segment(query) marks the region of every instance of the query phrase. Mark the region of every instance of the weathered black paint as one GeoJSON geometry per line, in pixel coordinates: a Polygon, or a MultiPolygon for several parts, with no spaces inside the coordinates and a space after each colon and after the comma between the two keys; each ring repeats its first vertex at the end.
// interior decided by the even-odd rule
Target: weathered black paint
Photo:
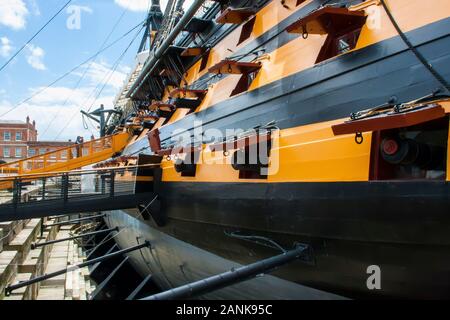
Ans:
{"type": "Polygon", "coordinates": [[[416,298],[445,297],[450,293],[450,257],[446,253],[450,248],[450,190],[447,182],[438,181],[414,182],[289,183],[270,184],[260,183],[163,183],[161,191],[162,210],[168,215],[168,226],[159,227],[152,223],[153,227],[167,234],[228,259],[244,264],[272,255],[276,250],[230,237],[225,233],[236,232],[246,235],[266,236],[289,249],[297,242],[310,244],[314,253],[314,265],[295,264],[277,271],[275,275],[288,280],[351,297],[371,296],[416,298]],[[371,264],[379,265],[383,270],[382,281],[383,290],[370,292],[366,288],[367,268],[371,264]]]}
{"type": "MultiPolygon", "coordinates": [[[[399,38],[396,37],[351,53],[326,61],[311,68],[252,91],[226,100],[197,113],[189,115],[173,124],[160,129],[162,141],[169,139],[174,130],[193,128],[194,121],[202,121],[204,130],[210,127],[219,128],[239,128],[246,129],[275,120],[280,128],[285,128],[344,117],[353,112],[385,102],[395,95],[399,101],[408,101],[434,91],[440,85],[426,70],[399,38]]],[[[408,33],[412,42],[420,44],[419,50],[445,77],[450,79],[450,54],[447,49],[450,44],[450,18],[408,33]]]]}
{"type": "MultiPolygon", "coordinates": [[[[166,234],[227,259],[245,264],[274,254],[274,249],[230,237],[227,232],[240,232],[247,235],[265,236],[288,248],[295,242],[309,243],[314,251],[315,262],[312,266],[298,263],[274,273],[281,278],[349,296],[412,297],[417,298],[448,297],[450,293],[450,258],[447,253],[450,245],[450,202],[448,181],[393,182],[378,182],[292,183],[229,183],[163,182],[157,188],[161,203],[161,213],[167,214],[167,225],[159,226],[152,223],[152,227],[166,234]],[[367,267],[373,263],[382,267],[382,291],[369,291],[366,286],[367,267]]],[[[363,49],[332,59],[248,93],[236,96],[160,129],[162,139],[168,142],[173,131],[179,129],[193,131],[194,120],[203,120],[203,129],[248,128],[274,121],[282,129],[345,117],[352,112],[380,104],[395,96],[399,102],[409,101],[434,91],[439,85],[397,36],[363,49]]],[[[428,60],[446,79],[450,79],[450,35],[450,19],[444,19],[406,34],[428,60]]],[[[148,142],[144,139],[125,150],[132,153],[148,142]]]]}
{"type": "MultiPolygon", "coordinates": [[[[393,38],[321,63],[311,68],[254,90],[231,98],[210,107],[200,112],[190,114],[170,125],[160,128],[162,144],[170,144],[173,132],[194,131],[194,121],[202,121],[203,129],[214,128],[222,130],[229,129],[248,129],[275,120],[278,127],[282,129],[345,117],[352,112],[364,109],[384,103],[392,97],[396,97],[398,102],[407,102],[432,92],[440,86],[398,37],[393,38]]],[[[450,44],[450,17],[424,27],[408,32],[407,35],[427,59],[446,79],[450,79],[450,54],[447,50],[450,44]]],[[[132,153],[148,145],[147,140],[140,140],[127,148],[126,153],[132,153]]]]}

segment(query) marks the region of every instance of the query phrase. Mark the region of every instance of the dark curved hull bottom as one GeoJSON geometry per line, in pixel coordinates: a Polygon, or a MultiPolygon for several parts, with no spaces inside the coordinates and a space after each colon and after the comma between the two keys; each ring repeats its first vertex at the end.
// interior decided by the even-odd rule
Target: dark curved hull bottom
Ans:
{"type": "MultiPolygon", "coordinates": [[[[143,276],[150,274],[163,291],[230,270],[234,267],[240,267],[237,263],[213,254],[167,235],[134,218],[123,211],[110,211],[105,219],[109,226],[120,226],[122,230],[115,239],[119,246],[123,248],[131,246],[146,239],[152,242],[152,250],[144,250],[129,254],[131,262],[139,273],[143,276]]],[[[219,290],[215,291],[198,298],[209,299],[236,299],[240,300],[263,299],[297,299],[328,300],[343,299],[343,297],[304,286],[269,275],[265,275],[219,290]]]]}
{"type": "Polygon", "coordinates": [[[154,245],[153,254],[135,254],[133,260],[140,273],[155,273],[158,283],[164,288],[177,286],[223,272],[238,264],[247,264],[279,253],[275,249],[228,236],[230,232],[267,237],[288,249],[297,242],[308,243],[313,248],[313,261],[308,264],[299,261],[276,270],[273,274],[213,293],[208,298],[260,299],[275,298],[293,299],[332,298],[321,292],[311,291],[309,287],[353,298],[375,297],[384,298],[450,298],[450,211],[448,182],[435,182],[307,183],[255,184],[163,183],[161,208],[168,218],[167,226],[157,227],[151,218],[148,222],[132,218],[137,212],[114,211],[109,214],[107,221],[110,226],[127,226],[117,237],[120,246],[135,245],[137,240],[149,239],[154,245]],[[377,265],[381,270],[381,290],[367,288],[367,267],[377,265]]]}

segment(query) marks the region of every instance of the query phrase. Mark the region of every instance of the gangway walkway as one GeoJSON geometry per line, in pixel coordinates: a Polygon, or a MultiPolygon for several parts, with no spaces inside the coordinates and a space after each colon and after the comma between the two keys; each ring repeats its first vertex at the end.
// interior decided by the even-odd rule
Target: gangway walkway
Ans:
{"type": "MultiPolygon", "coordinates": [[[[128,142],[130,137],[128,133],[123,132],[114,135],[103,137],[99,139],[93,140],[80,144],[75,144],[68,147],[60,148],[54,151],[9,163],[0,165],[0,175],[17,175],[34,174],[50,172],[71,171],[109,159],[124,149],[128,142]]],[[[11,185],[6,183],[0,183],[0,189],[4,189],[11,188],[11,185]]]]}
{"type": "Polygon", "coordinates": [[[5,178],[0,179],[0,184],[8,183],[13,186],[8,190],[11,201],[0,205],[0,222],[5,221],[20,220],[52,216],[56,214],[61,215],[83,212],[95,212],[107,210],[136,208],[140,205],[144,205],[154,198],[153,187],[153,170],[147,170],[152,167],[157,171],[160,165],[144,165],[146,166],[132,166],[103,169],[75,171],[56,173],[44,173],[5,178]],[[32,188],[33,192],[24,193],[24,190],[32,188]],[[143,167],[148,176],[142,176],[143,167]]]}

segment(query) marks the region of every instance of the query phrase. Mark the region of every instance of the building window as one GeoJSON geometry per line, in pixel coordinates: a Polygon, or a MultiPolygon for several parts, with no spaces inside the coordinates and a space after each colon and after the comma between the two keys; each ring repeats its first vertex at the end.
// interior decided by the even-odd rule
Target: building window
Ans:
{"type": "Polygon", "coordinates": [[[36,154],[36,150],[34,149],[29,149],[28,154],[29,157],[34,157],[36,154]]]}
{"type": "Polygon", "coordinates": [[[22,148],[16,148],[15,151],[15,157],[17,158],[21,158],[22,156],[22,148]]]}
{"type": "Polygon", "coordinates": [[[11,139],[11,133],[9,131],[5,131],[4,134],[4,141],[10,141],[11,139]]]}
{"type": "Polygon", "coordinates": [[[47,152],[45,148],[41,148],[39,151],[40,155],[42,155],[46,153],[47,152]]]}
{"type": "Polygon", "coordinates": [[[62,150],[61,153],[61,159],[67,159],[67,150],[62,150]]]}
{"type": "Polygon", "coordinates": [[[10,156],[10,148],[8,147],[4,147],[3,150],[3,155],[5,158],[9,158],[10,156]]]}
{"type": "Polygon", "coordinates": [[[16,132],[15,136],[15,140],[18,141],[22,141],[22,132],[16,132]]]}

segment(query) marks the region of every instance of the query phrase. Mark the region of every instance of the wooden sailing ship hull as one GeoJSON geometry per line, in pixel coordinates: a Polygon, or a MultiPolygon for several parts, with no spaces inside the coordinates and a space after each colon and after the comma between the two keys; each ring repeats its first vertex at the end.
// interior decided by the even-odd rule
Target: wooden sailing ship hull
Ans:
{"type": "MultiPolygon", "coordinates": [[[[176,171],[173,158],[164,158],[161,163],[162,173],[155,192],[158,196],[157,206],[149,209],[153,213],[146,217],[137,210],[110,212],[107,222],[111,227],[127,225],[133,226],[117,236],[120,246],[126,246],[141,238],[154,242],[153,256],[133,255],[133,261],[142,274],[152,273],[162,288],[175,287],[222,272],[234,264],[248,264],[278,253],[272,242],[289,249],[298,241],[312,247],[311,260],[307,263],[299,261],[275,271],[268,281],[254,280],[205,296],[212,298],[320,298],[322,294],[306,292],[302,285],[349,297],[412,298],[447,298],[450,293],[450,257],[448,253],[450,243],[449,158],[449,104],[447,95],[439,102],[445,116],[406,128],[393,128],[363,132],[357,144],[354,134],[334,135],[333,126],[342,124],[350,113],[383,104],[390,100],[403,103],[428,95],[441,85],[391,28],[382,24],[382,31],[371,33],[364,28],[357,47],[349,52],[315,63],[318,50],[311,51],[290,33],[275,34],[272,29],[239,45],[235,55],[263,42],[269,58],[246,91],[229,97],[240,79],[232,76],[216,79],[203,103],[191,114],[177,110],[171,118],[156,124],[163,147],[168,146],[178,130],[194,134],[198,121],[202,121],[202,130],[248,129],[273,122],[277,128],[278,145],[271,148],[277,153],[278,169],[274,175],[248,178],[229,164],[197,164],[194,176],[184,176],[176,171]],[[393,133],[411,136],[422,143],[439,147],[440,167],[399,173],[399,164],[386,164],[379,154],[382,140],[393,133]],[[381,270],[381,290],[369,290],[367,267],[377,265],[381,270]],[[243,237],[262,237],[270,241],[262,244],[243,237]]],[[[425,7],[422,1],[390,1],[394,13],[407,27],[406,36],[445,80],[450,80],[450,9],[447,3],[436,0],[434,6],[425,7]],[[423,8],[429,14],[413,18],[409,15],[423,8]]],[[[302,7],[290,15],[281,15],[272,28],[282,31],[323,1],[301,1],[302,7]]],[[[124,154],[154,154],[159,150],[150,150],[146,131],[125,149],[124,154]]],[[[187,82],[194,83],[204,77],[197,62],[187,72],[187,82]]],[[[202,154],[223,160],[232,155],[213,152],[204,147],[202,154]]],[[[323,39],[313,38],[311,48],[323,46],[323,39]]]]}
{"type": "MultiPolygon", "coordinates": [[[[296,242],[306,243],[312,246],[312,259],[310,263],[297,262],[274,271],[273,275],[281,279],[352,298],[370,297],[391,298],[446,298],[450,292],[449,219],[449,188],[446,182],[401,183],[384,182],[380,183],[328,183],[259,185],[251,184],[170,184],[165,191],[163,206],[170,222],[164,227],[159,227],[154,223],[133,220],[132,216],[138,216],[139,212],[114,212],[108,221],[113,226],[133,225],[133,231],[118,236],[118,242],[125,247],[140,237],[154,241],[156,258],[145,260],[138,256],[134,261],[143,273],[150,272],[158,279],[161,286],[168,289],[167,281],[160,277],[167,277],[172,285],[177,286],[226,271],[230,264],[247,264],[277,254],[278,250],[229,236],[233,232],[248,236],[253,235],[264,236],[287,248],[296,242]],[[369,290],[367,286],[367,267],[377,264],[381,269],[381,290],[369,290]],[[145,268],[146,263],[150,264],[151,271],[145,268]],[[191,249],[186,250],[187,244],[193,245],[191,249]],[[219,257],[229,261],[224,263],[219,257]],[[204,252],[212,253],[211,257],[204,252]]],[[[299,289],[285,292],[257,290],[240,295],[233,290],[214,293],[213,298],[312,298],[299,289]]]]}

